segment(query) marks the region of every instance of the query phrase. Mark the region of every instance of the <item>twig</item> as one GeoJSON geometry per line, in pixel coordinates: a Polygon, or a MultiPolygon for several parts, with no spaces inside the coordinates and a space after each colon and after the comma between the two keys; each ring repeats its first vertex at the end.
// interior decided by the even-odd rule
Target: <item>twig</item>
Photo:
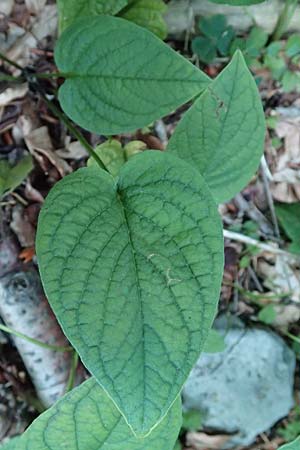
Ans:
{"type": "Polygon", "coordinates": [[[227,230],[223,230],[224,239],[225,238],[232,239],[230,240],[241,242],[245,244],[254,246],[268,252],[285,256],[294,259],[292,260],[296,260],[300,258],[298,256],[286,251],[279,248],[271,244],[267,244],[259,241],[255,239],[249,237],[245,235],[227,230]]]}
{"type": "Polygon", "coordinates": [[[273,198],[270,190],[268,177],[268,173],[266,169],[267,165],[267,163],[264,156],[262,158],[263,162],[264,160],[263,164],[261,161],[261,171],[264,187],[265,193],[267,200],[269,208],[271,214],[272,222],[273,223],[275,236],[279,239],[281,238],[280,233],[278,222],[275,210],[273,198]]]}
{"type": "Polygon", "coordinates": [[[13,61],[8,58],[2,53],[0,51],[0,59],[1,59],[7,63],[22,71],[23,71],[23,70],[22,66],[21,66],[14,61],[13,61]]]}

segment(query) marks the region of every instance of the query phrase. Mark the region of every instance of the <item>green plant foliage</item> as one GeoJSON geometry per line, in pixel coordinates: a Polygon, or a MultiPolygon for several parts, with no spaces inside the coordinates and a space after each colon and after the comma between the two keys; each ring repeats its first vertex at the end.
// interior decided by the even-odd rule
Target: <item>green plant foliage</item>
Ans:
{"type": "Polygon", "coordinates": [[[13,167],[5,160],[0,160],[0,199],[4,195],[12,191],[21,184],[24,179],[29,174],[33,167],[33,164],[31,155],[27,155],[13,167]]]}
{"type": "Polygon", "coordinates": [[[148,31],[123,19],[105,16],[79,20],[62,34],[55,49],[55,60],[60,71],[64,73],[67,79],[59,90],[59,100],[65,113],[82,127],[97,133],[109,135],[131,131],[144,126],[161,117],[198,94],[210,83],[210,79],[202,72],[148,31]]]}
{"type": "Polygon", "coordinates": [[[298,437],[296,436],[300,436],[300,406],[296,406],[293,410],[292,414],[290,415],[289,422],[283,427],[279,427],[278,432],[278,434],[284,438],[286,442],[292,441],[298,437]]]}
{"type": "Polygon", "coordinates": [[[124,8],[128,4],[128,0],[61,0],[57,0],[58,11],[59,15],[59,25],[60,31],[64,30],[68,27],[76,20],[81,17],[97,15],[112,15],[116,14],[124,8]]]}
{"type": "Polygon", "coordinates": [[[265,1],[266,0],[210,0],[211,2],[221,4],[226,4],[234,6],[246,6],[261,3],[265,1]]]}
{"type": "Polygon", "coordinates": [[[0,448],[3,450],[64,450],[68,449],[87,450],[163,450],[172,450],[181,425],[181,406],[179,397],[175,402],[164,420],[148,437],[142,439],[135,437],[118,410],[92,377],[70,393],[66,395],[52,407],[36,419],[22,437],[15,439],[0,448]]]}
{"type": "Polygon", "coordinates": [[[289,247],[289,251],[296,253],[300,253],[300,204],[298,201],[297,203],[287,204],[277,204],[275,208],[276,210],[276,214],[283,229],[292,242],[289,247]]]}
{"type": "Polygon", "coordinates": [[[224,339],[222,335],[217,331],[213,329],[211,329],[208,336],[203,349],[203,352],[208,353],[216,353],[223,352],[226,348],[224,339]]]}
{"type": "Polygon", "coordinates": [[[228,26],[226,17],[223,15],[214,15],[209,17],[204,17],[199,20],[198,27],[203,36],[198,36],[193,39],[192,44],[192,49],[202,62],[206,63],[210,63],[216,58],[218,53],[222,56],[227,55],[232,41],[235,36],[235,32],[232,26],[228,26]]]}
{"type": "Polygon", "coordinates": [[[258,315],[258,319],[262,322],[268,325],[272,324],[276,318],[277,316],[276,309],[275,311],[274,305],[267,305],[260,310],[258,315]]]}
{"type": "Polygon", "coordinates": [[[167,26],[163,16],[167,9],[167,5],[165,4],[163,0],[130,0],[128,7],[124,9],[125,10],[120,13],[123,18],[133,22],[149,30],[155,34],[162,39],[165,39],[167,35],[167,26]]]}
{"type": "MultiPolygon", "coordinates": [[[[120,142],[114,139],[111,139],[102,144],[97,146],[94,150],[104,164],[107,168],[112,176],[116,177],[118,174],[121,168],[125,163],[126,161],[125,157],[125,153],[120,142]]],[[[90,157],[87,164],[88,167],[98,167],[98,164],[93,157],[90,157]]]]}
{"type": "Polygon", "coordinates": [[[238,50],[232,61],[196,101],[183,117],[172,135],[168,147],[168,151],[189,162],[198,169],[208,184],[215,199],[219,202],[223,202],[229,199],[245,186],[258,166],[263,150],[265,130],[265,124],[264,115],[256,85],[244,61],[242,54],[238,50]]]}
{"type": "Polygon", "coordinates": [[[191,410],[183,413],[183,417],[182,428],[186,430],[190,430],[195,431],[201,429],[203,417],[203,414],[199,411],[195,410],[191,410]]]}
{"type": "Polygon", "coordinates": [[[221,223],[214,200],[198,172],[183,161],[167,153],[147,151],[130,159],[121,169],[117,182],[107,173],[96,168],[84,168],[60,181],[51,191],[40,214],[36,246],[41,275],[48,299],[65,333],[79,353],[84,363],[114,401],[134,431],[139,435],[145,435],[164,417],[177,395],[198,357],[215,315],[223,268],[223,243],[221,223]],[[175,341],[174,336],[181,336],[175,341]]]}
{"type": "Polygon", "coordinates": [[[278,450],[299,450],[300,448],[300,435],[296,440],[288,444],[286,444],[280,447],[278,450]]]}

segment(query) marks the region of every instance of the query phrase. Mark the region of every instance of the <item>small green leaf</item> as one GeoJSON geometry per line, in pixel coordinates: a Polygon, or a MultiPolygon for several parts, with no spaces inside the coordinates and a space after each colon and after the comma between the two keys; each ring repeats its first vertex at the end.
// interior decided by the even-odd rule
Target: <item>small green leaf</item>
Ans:
{"type": "Polygon", "coordinates": [[[261,50],[266,44],[268,40],[268,34],[260,27],[255,26],[251,30],[249,35],[246,41],[246,50],[249,55],[255,57],[259,56],[261,50]]]}
{"type": "Polygon", "coordinates": [[[279,221],[285,232],[292,242],[289,248],[290,251],[296,253],[300,253],[300,204],[298,201],[297,203],[287,204],[282,203],[275,206],[276,214],[279,220],[279,221]]]}
{"type": "Polygon", "coordinates": [[[211,329],[208,336],[203,349],[203,352],[208,353],[217,353],[222,352],[224,351],[226,347],[224,339],[222,335],[217,331],[213,329],[211,329]]]}
{"type": "Polygon", "coordinates": [[[286,55],[291,58],[292,58],[297,55],[300,54],[300,35],[291,35],[286,44],[285,51],[286,55]]]}
{"type": "Polygon", "coordinates": [[[167,9],[167,5],[165,4],[163,0],[131,0],[127,8],[120,14],[123,18],[133,22],[149,30],[155,34],[161,39],[165,39],[167,35],[167,26],[163,16],[167,9]]]}
{"type": "MultiPolygon", "coordinates": [[[[126,162],[125,155],[125,151],[124,151],[120,142],[114,139],[111,139],[98,146],[94,150],[106,167],[112,176],[115,177],[117,176],[121,168],[126,162]]],[[[93,157],[90,157],[87,163],[89,167],[93,166],[97,167],[98,164],[93,157]]]]}
{"type": "Polygon", "coordinates": [[[177,441],[175,445],[174,450],[182,450],[182,447],[179,441],[177,441]]]}
{"type": "Polygon", "coordinates": [[[83,362],[109,394],[135,432],[144,436],[163,418],[176,397],[200,353],[214,317],[218,300],[223,266],[223,240],[221,223],[214,200],[198,172],[183,161],[167,153],[155,151],[146,151],[130,159],[121,169],[117,181],[99,168],[84,168],[66,177],[54,186],[47,198],[39,219],[36,247],[42,280],[49,301],[65,333],[81,356],[83,362]],[[180,334],[180,340],[173,339],[180,334]]]}
{"type": "Polygon", "coordinates": [[[282,87],[284,92],[299,91],[300,89],[300,74],[299,72],[295,72],[288,70],[286,70],[283,75],[281,82],[282,82],[282,87]]]}
{"type": "Polygon", "coordinates": [[[22,160],[18,162],[16,166],[12,167],[10,165],[7,161],[0,160],[0,199],[3,195],[12,191],[20,185],[33,168],[33,164],[31,155],[27,154],[22,160]]]}
{"type": "Polygon", "coordinates": [[[168,150],[197,168],[204,177],[217,201],[222,202],[230,199],[245,186],[258,166],[264,146],[265,124],[264,114],[256,84],[244,61],[242,54],[238,51],[231,62],[185,114],[178,125],[169,142],[168,150]]]}
{"type": "Polygon", "coordinates": [[[202,425],[202,420],[203,418],[201,412],[196,410],[191,410],[183,413],[183,418],[182,427],[186,430],[190,430],[195,431],[200,429],[202,425]]]}
{"type": "Polygon", "coordinates": [[[278,450],[299,450],[300,448],[300,435],[296,440],[290,443],[284,445],[279,448],[278,450]]]}
{"type": "Polygon", "coordinates": [[[207,64],[211,63],[216,57],[217,56],[216,45],[210,38],[199,36],[198,36],[192,40],[192,51],[199,57],[200,61],[201,61],[207,64]]]}
{"type": "Polygon", "coordinates": [[[217,48],[221,55],[226,56],[229,54],[230,48],[232,42],[235,37],[235,31],[233,27],[232,26],[228,26],[223,32],[222,34],[218,40],[217,44],[217,48]]]}
{"type": "Polygon", "coordinates": [[[273,305],[268,305],[264,307],[259,311],[258,318],[261,322],[268,324],[268,325],[273,323],[277,316],[276,310],[275,309],[273,305]]]}
{"type": "Polygon", "coordinates": [[[227,21],[225,16],[221,14],[217,14],[209,17],[204,17],[199,20],[199,22],[198,26],[200,31],[206,36],[212,38],[216,41],[221,37],[227,26],[227,21]]]}
{"type": "Polygon", "coordinates": [[[61,32],[71,25],[74,21],[83,17],[97,15],[112,15],[116,14],[124,8],[128,4],[128,0],[61,0],[57,0],[58,11],[59,19],[59,27],[61,32]]]}
{"type": "Polygon", "coordinates": [[[39,416],[22,436],[13,440],[1,447],[1,450],[109,450],[119,450],[123,449],[138,450],[172,450],[181,425],[181,406],[179,397],[174,403],[164,420],[150,435],[143,439],[135,437],[118,410],[113,403],[92,377],[66,395],[47,411],[39,416]]]}
{"type": "Polygon", "coordinates": [[[123,19],[109,16],[99,16],[79,20],[62,34],[55,49],[55,60],[60,71],[66,74],[66,80],[59,90],[59,98],[62,108],[69,117],[85,129],[101,134],[110,135],[131,131],[144,126],[172,111],[202,91],[211,82],[207,76],[147,30],[123,19]]]}

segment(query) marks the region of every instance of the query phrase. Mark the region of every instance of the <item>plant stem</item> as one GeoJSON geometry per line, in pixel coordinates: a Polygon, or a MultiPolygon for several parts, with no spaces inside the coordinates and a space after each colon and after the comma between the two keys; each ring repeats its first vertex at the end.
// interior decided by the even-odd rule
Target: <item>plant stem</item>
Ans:
{"type": "Polygon", "coordinates": [[[0,72],[0,81],[7,81],[19,83],[23,83],[25,81],[20,77],[16,77],[12,75],[2,74],[0,72]]]}
{"type": "Polygon", "coordinates": [[[4,325],[0,324],[0,330],[13,335],[17,337],[25,340],[31,343],[41,347],[47,349],[60,352],[66,352],[73,351],[72,347],[68,346],[59,346],[48,344],[45,343],[30,337],[14,330],[4,325]]]}
{"type": "Polygon", "coordinates": [[[3,53],[0,52],[0,59],[1,59],[11,65],[20,70],[24,70],[23,69],[20,65],[6,57],[3,53]]]}
{"type": "Polygon", "coordinates": [[[62,112],[54,105],[52,101],[48,99],[46,94],[40,89],[37,89],[42,96],[48,107],[56,117],[58,117],[66,126],[73,135],[83,146],[87,151],[91,157],[93,157],[100,167],[101,168],[107,171],[108,170],[100,158],[97,154],[92,147],[84,137],[75,127],[63,112],[62,112]]]}
{"type": "Polygon", "coordinates": [[[274,31],[270,39],[272,43],[272,41],[276,41],[280,39],[287,29],[296,9],[298,0],[286,0],[285,5],[279,17],[274,31]]]}
{"type": "Polygon", "coordinates": [[[232,240],[235,241],[241,242],[247,245],[249,245],[257,247],[265,251],[275,254],[277,254],[288,257],[293,260],[299,260],[299,256],[295,254],[290,253],[279,248],[273,245],[264,243],[257,240],[249,237],[245,235],[227,230],[224,229],[223,232],[224,238],[227,238],[232,240]]]}
{"type": "Polygon", "coordinates": [[[283,333],[285,334],[285,335],[295,342],[299,344],[300,344],[300,338],[297,337],[287,331],[283,333]]]}
{"type": "Polygon", "coordinates": [[[71,363],[70,372],[68,380],[66,387],[66,393],[72,390],[74,386],[76,371],[78,364],[79,359],[78,354],[76,351],[74,351],[71,363]]]}
{"type": "Polygon", "coordinates": [[[48,72],[44,73],[35,73],[34,76],[39,79],[43,79],[58,78],[68,78],[70,75],[66,73],[56,72],[51,72],[47,73],[48,72]]]}

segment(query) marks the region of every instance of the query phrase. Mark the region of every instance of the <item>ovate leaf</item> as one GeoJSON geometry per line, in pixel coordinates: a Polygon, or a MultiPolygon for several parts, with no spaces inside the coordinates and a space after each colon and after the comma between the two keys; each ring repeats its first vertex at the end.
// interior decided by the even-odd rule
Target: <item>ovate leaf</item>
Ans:
{"type": "Polygon", "coordinates": [[[46,412],[39,416],[22,436],[1,447],[1,450],[110,450],[172,450],[181,425],[181,404],[178,398],[161,424],[145,439],[136,438],[113,403],[93,378],[91,378],[65,396],[46,412]]]}
{"type": "Polygon", "coordinates": [[[67,78],[59,91],[59,100],[66,114],[82,127],[94,132],[108,135],[131,131],[144,126],[170,112],[202,91],[209,84],[210,79],[198,69],[147,30],[120,18],[103,16],[79,20],[64,32],[58,42],[55,52],[55,57],[59,70],[67,74],[67,78]]]}
{"type": "Polygon", "coordinates": [[[283,204],[277,204],[275,208],[276,210],[276,214],[278,218],[280,223],[288,237],[290,238],[292,242],[289,247],[290,252],[300,253],[300,202],[289,204],[283,204]]]}
{"type": "Polygon", "coordinates": [[[79,353],[84,363],[111,397],[137,435],[145,435],[164,417],[177,395],[199,355],[215,314],[219,293],[223,262],[223,248],[222,229],[216,206],[201,176],[185,162],[165,153],[154,151],[147,151],[133,157],[121,168],[117,182],[107,173],[97,168],[84,168],[68,176],[55,185],[47,198],[40,217],[37,238],[37,252],[42,280],[50,303],[65,333],[79,353]]]}
{"type": "Polygon", "coordinates": [[[0,160],[0,197],[12,191],[22,183],[22,182],[30,172],[33,168],[33,164],[31,155],[27,155],[12,168],[9,163],[4,160],[0,160]]]}
{"type": "Polygon", "coordinates": [[[290,443],[284,445],[279,448],[278,450],[299,450],[300,448],[300,435],[296,440],[290,443]]]}
{"type": "Polygon", "coordinates": [[[76,20],[85,16],[102,15],[106,14],[113,15],[118,13],[123,8],[128,4],[128,0],[61,0],[57,0],[58,11],[59,15],[59,25],[60,31],[62,31],[72,24],[76,20]]]}
{"type": "Polygon", "coordinates": [[[163,16],[167,9],[167,5],[165,4],[163,0],[130,0],[128,7],[123,10],[120,14],[123,18],[133,22],[149,30],[155,34],[162,39],[166,38],[167,34],[167,26],[163,16]]]}
{"type": "MultiPolygon", "coordinates": [[[[99,145],[94,149],[95,153],[99,156],[101,160],[107,168],[108,170],[114,177],[117,176],[123,164],[125,164],[125,151],[122,147],[122,144],[118,141],[114,139],[111,139],[99,145]]],[[[97,167],[99,165],[94,158],[90,157],[87,164],[89,166],[93,166],[97,167]]]]}
{"type": "Polygon", "coordinates": [[[215,198],[219,202],[227,201],[245,186],[257,168],[263,151],[265,128],[265,120],[260,98],[255,82],[244,61],[242,54],[238,51],[231,62],[216,79],[196,101],[183,117],[174,132],[168,146],[169,151],[189,162],[200,171],[208,184],[215,198]]]}

